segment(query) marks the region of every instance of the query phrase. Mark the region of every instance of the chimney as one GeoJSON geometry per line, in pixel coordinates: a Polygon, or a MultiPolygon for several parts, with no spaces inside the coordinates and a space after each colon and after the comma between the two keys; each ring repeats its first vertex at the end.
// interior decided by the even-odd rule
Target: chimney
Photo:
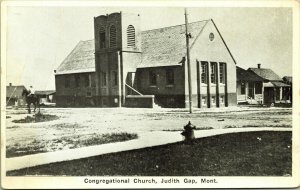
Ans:
{"type": "Polygon", "coordinates": [[[9,83],[9,86],[12,86],[12,83],[9,83]]]}
{"type": "Polygon", "coordinates": [[[259,64],[261,63],[257,64],[257,67],[260,69],[261,68],[261,64],[259,64]]]}

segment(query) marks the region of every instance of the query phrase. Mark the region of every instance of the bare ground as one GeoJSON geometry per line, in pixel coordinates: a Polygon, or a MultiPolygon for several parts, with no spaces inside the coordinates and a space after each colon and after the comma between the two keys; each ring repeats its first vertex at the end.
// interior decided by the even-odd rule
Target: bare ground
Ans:
{"type": "Polygon", "coordinates": [[[199,129],[210,130],[223,128],[244,127],[291,127],[292,123],[292,108],[260,108],[234,107],[232,108],[195,109],[193,114],[188,114],[187,109],[163,109],[121,108],[45,108],[41,109],[42,114],[46,114],[58,116],[60,118],[55,120],[36,123],[14,123],[13,120],[19,120],[34,115],[26,113],[28,112],[24,109],[15,110],[7,109],[6,126],[6,147],[11,150],[24,148],[26,153],[28,147],[36,153],[42,151],[52,151],[71,148],[78,146],[79,141],[81,146],[89,146],[81,143],[88,139],[92,139],[97,137],[101,138],[101,135],[115,133],[143,134],[158,131],[180,131],[189,120],[199,129]]]}

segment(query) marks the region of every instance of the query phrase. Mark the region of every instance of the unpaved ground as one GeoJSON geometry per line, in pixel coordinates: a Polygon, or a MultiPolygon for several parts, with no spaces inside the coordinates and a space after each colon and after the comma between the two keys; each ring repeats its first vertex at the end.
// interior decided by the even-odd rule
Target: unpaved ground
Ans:
{"type": "Polygon", "coordinates": [[[19,147],[34,146],[34,144],[42,144],[47,151],[52,151],[69,148],[73,146],[70,142],[89,138],[96,135],[111,133],[120,133],[124,132],[142,134],[157,131],[179,130],[190,121],[199,128],[224,128],[252,126],[277,127],[291,127],[292,123],[292,108],[258,108],[234,107],[232,108],[222,108],[200,109],[194,110],[194,114],[188,114],[187,109],[162,109],[118,108],[44,108],[40,110],[44,114],[57,115],[59,119],[51,121],[36,123],[13,123],[12,121],[18,119],[22,119],[29,115],[25,109],[14,110],[10,109],[7,110],[6,129],[6,147],[19,147]]]}

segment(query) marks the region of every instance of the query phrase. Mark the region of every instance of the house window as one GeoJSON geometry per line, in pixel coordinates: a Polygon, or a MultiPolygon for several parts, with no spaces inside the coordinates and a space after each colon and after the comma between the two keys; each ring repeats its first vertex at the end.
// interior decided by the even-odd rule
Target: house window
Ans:
{"type": "Polygon", "coordinates": [[[211,99],[212,104],[215,105],[216,103],[216,97],[214,96],[212,96],[211,99]]]}
{"type": "Polygon", "coordinates": [[[112,71],[113,81],[113,85],[116,85],[114,86],[118,85],[118,75],[117,71],[112,71]]]}
{"type": "Polygon", "coordinates": [[[241,85],[241,95],[245,95],[245,93],[246,87],[244,82],[242,82],[241,85]]]}
{"type": "Polygon", "coordinates": [[[65,88],[69,88],[70,86],[70,79],[68,75],[66,76],[65,77],[65,88]]]}
{"type": "Polygon", "coordinates": [[[203,83],[207,84],[207,62],[201,62],[201,83],[203,83]]]}
{"type": "Polygon", "coordinates": [[[260,82],[256,82],[255,85],[255,94],[262,94],[262,83],[260,82]]]}
{"type": "Polygon", "coordinates": [[[91,87],[91,74],[86,74],[85,77],[85,86],[87,87],[91,87]]]}
{"type": "Polygon", "coordinates": [[[220,63],[220,83],[225,84],[225,70],[226,66],[225,68],[225,63],[220,63]]]}
{"type": "Polygon", "coordinates": [[[215,73],[216,69],[216,63],[215,62],[211,62],[211,83],[215,84],[216,82],[216,71],[215,73]]]}
{"type": "Polygon", "coordinates": [[[110,45],[109,43],[110,47],[111,48],[117,47],[116,46],[116,28],[113,24],[110,28],[110,45]]]}
{"type": "Polygon", "coordinates": [[[154,71],[150,71],[149,74],[149,80],[150,86],[156,86],[157,84],[157,77],[155,72],[154,71]]]}
{"type": "Polygon", "coordinates": [[[170,69],[166,71],[166,84],[169,85],[174,85],[174,73],[173,69],[170,69]]]}
{"type": "Polygon", "coordinates": [[[100,48],[105,48],[105,30],[102,26],[102,28],[100,28],[99,37],[100,48]]]}
{"type": "Polygon", "coordinates": [[[207,98],[206,97],[202,97],[202,105],[206,105],[207,103],[207,98]]]}
{"type": "Polygon", "coordinates": [[[221,95],[220,98],[220,103],[223,104],[224,104],[224,95],[221,95]]]}
{"type": "Polygon", "coordinates": [[[80,77],[77,73],[77,75],[75,75],[75,87],[79,87],[80,85],[80,77]]]}
{"type": "Polygon", "coordinates": [[[102,83],[102,86],[106,86],[107,84],[107,79],[106,72],[102,72],[101,75],[102,73],[102,81],[101,79],[102,83]]]}
{"type": "Polygon", "coordinates": [[[130,25],[129,25],[127,29],[127,46],[130,47],[135,47],[135,30],[134,26],[130,25]]]}

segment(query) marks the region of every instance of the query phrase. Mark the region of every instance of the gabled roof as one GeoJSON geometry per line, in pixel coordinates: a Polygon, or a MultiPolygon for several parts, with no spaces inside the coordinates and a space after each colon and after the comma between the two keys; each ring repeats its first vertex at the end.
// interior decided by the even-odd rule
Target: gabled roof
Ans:
{"type": "Polygon", "coordinates": [[[274,81],[282,81],[282,80],[273,70],[265,68],[249,68],[248,70],[253,72],[265,80],[274,81]]]}
{"type": "MultiPolygon", "coordinates": [[[[168,27],[151,30],[145,31],[142,32],[142,60],[140,65],[138,65],[139,68],[152,67],[162,66],[181,65],[180,61],[185,57],[186,53],[186,48],[185,25],[183,24],[179,25],[168,27]]],[[[210,21],[208,20],[201,21],[189,23],[189,33],[193,34],[190,40],[190,46],[192,47],[197,38],[201,33],[206,24],[210,21]]]]}
{"type": "Polygon", "coordinates": [[[35,91],[35,94],[38,95],[51,95],[55,93],[57,91],[53,90],[47,90],[43,91],[35,91]]]}
{"type": "Polygon", "coordinates": [[[20,98],[22,95],[23,90],[26,89],[24,85],[20,85],[18,86],[6,86],[6,97],[11,98],[16,98],[14,97],[20,98]]]}
{"type": "Polygon", "coordinates": [[[263,81],[264,79],[252,72],[248,70],[246,70],[240,67],[236,66],[236,71],[237,81],[263,81]]]}
{"type": "MultiPolygon", "coordinates": [[[[172,26],[157,29],[142,31],[141,35],[142,41],[141,47],[142,51],[142,59],[138,67],[139,68],[153,67],[168,66],[181,65],[186,54],[186,45],[185,28],[185,24],[180,25],[172,26]]],[[[85,41],[80,41],[73,50],[66,58],[57,69],[56,74],[80,73],[85,72],[95,72],[94,40],[89,40],[85,41]]],[[[189,31],[192,35],[192,38],[189,40],[191,49],[201,33],[208,22],[214,22],[211,20],[205,20],[201,21],[189,23],[189,31]]],[[[222,39],[233,60],[235,61],[217,28],[216,28],[222,39]]]]}
{"type": "Polygon", "coordinates": [[[80,41],[72,51],[64,60],[58,68],[57,67],[56,74],[81,73],[84,72],[95,72],[95,62],[94,51],[95,53],[94,46],[94,40],[89,40],[85,41],[80,41]]]}

